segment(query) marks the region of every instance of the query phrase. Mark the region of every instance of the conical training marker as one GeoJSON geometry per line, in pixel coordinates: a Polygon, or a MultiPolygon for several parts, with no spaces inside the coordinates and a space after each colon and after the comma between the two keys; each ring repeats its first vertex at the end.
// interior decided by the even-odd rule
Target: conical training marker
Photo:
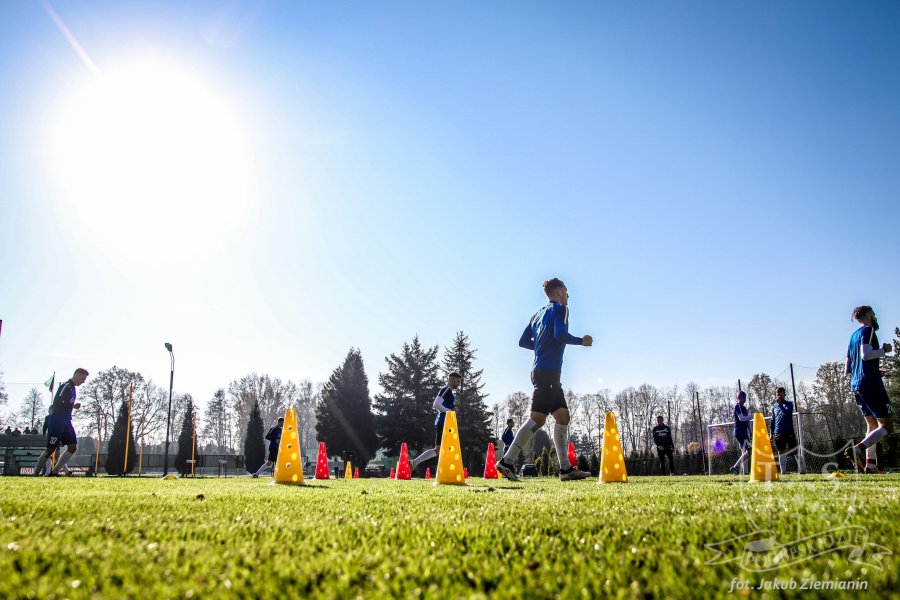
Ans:
{"type": "Polygon", "coordinates": [[[326,480],[330,478],[330,474],[328,465],[326,445],[324,441],[319,443],[319,446],[315,476],[316,480],[322,479],[326,480]]]}
{"type": "Polygon", "coordinates": [[[569,441],[568,448],[568,459],[571,467],[577,467],[577,458],[574,443],[571,441],[569,441]]]}
{"type": "Polygon", "coordinates": [[[409,480],[411,477],[411,473],[408,449],[407,443],[401,443],[400,458],[398,463],[397,476],[397,480],[409,480]]]}
{"type": "Polygon", "coordinates": [[[360,478],[359,472],[359,468],[357,466],[354,470],[354,478],[356,479],[360,478]]]}
{"type": "Polygon", "coordinates": [[[395,477],[395,468],[392,467],[390,470],[389,477],[389,479],[394,479],[395,477]]]}
{"type": "Polygon", "coordinates": [[[448,411],[445,418],[444,427],[441,443],[437,474],[435,485],[442,484],[465,485],[464,474],[461,457],[460,440],[455,411],[448,411]]]}
{"type": "Polygon", "coordinates": [[[762,413],[754,413],[751,464],[750,482],[753,483],[779,480],[779,475],[766,425],[762,413]]]}
{"type": "Polygon", "coordinates": [[[351,461],[347,461],[346,465],[344,478],[347,479],[352,479],[352,465],[351,461]]]}
{"type": "Polygon", "coordinates": [[[468,469],[466,468],[464,468],[464,479],[468,479],[468,469]]]}
{"type": "Polygon", "coordinates": [[[495,466],[496,460],[494,444],[489,442],[486,456],[486,460],[483,478],[486,479],[495,479],[499,478],[499,474],[497,471],[495,466]]]}
{"type": "Polygon", "coordinates": [[[627,482],[627,473],[619,433],[613,412],[607,412],[605,418],[605,424],[602,455],[600,465],[600,478],[599,483],[620,482],[627,482]]]}
{"type": "Polygon", "coordinates": [[[288,408],[285,415],[281,439],[274,471],[274,482],[278,484],[297,485],[303,484],[304,479],[300,457],[297,417],[295,408],[288,408]]]}
{"type": "Polygon", "coordinates": [[[429,466],[427,469],[426,467],[425,478],[426,480],[430,480],[432,478],[430,468],[429,466]]]}

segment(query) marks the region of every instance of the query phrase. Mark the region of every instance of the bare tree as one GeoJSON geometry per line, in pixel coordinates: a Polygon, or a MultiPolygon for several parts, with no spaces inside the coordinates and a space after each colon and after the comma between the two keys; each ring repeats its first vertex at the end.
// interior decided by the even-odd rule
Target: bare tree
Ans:
{"type": "Polygon", "coordinates": [[[531,397],[523,391],[518,391],[507,396],[506,404],[508,417],[513,419],[516,427],[519,427],[526,419],[530,412],[529,412],[531,397]]]}
{"type": "Polygon", "coordinates": [[[225,395],[225,390],[220,388],[213,396],[208,403],[205,410],[204,424],[201,438],[216,448],[216,452],[225,452],[231,448],[231,438],[230,425],[231,418],[230,409],[226,402],[225,395]]]}
{"type": "Polygon", "coordinates": [[[308,378],[300,381],[296,388],[295,404],[298,416],[298,431],[301,447],[308,448],[315,446],[316,419],[315,408],[321,393],[322,384],[314,385],[308,378]]]}
{"type": "Polygon", "coordinates": [[[38,421],[42,421],[45,413],[46,409],[41,391],[37,388],[32,388],[28,393],[22,403],[19,413],[20,418],[27,423],[27,427],[36,427],[38,421]]]}

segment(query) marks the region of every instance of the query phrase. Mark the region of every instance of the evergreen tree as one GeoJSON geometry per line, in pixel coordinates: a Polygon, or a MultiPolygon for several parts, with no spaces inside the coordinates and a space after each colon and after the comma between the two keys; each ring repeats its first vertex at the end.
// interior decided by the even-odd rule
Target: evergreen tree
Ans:
{"type": "Polygon", "coordinates": [[[433,401],[443,384],[439,378],[437,358],[438,347],[423,348],[417,335],[410,344],[405,342],[400,356],[392,354],[385,359],[388,364],[388,372],[379,375],[379,382],[384,392],[374,397],[374,407],[378,413],[375,418],[380,447],[384,448],[387,454],[393,456],[399,455],[401,443],[407,443],[411,452],[416,453],[434,446],[434,418],[433,401]]]}
{"type": "Polygon", "coordinates": [[[133,426],[128,423],[128,403],[123,400],[120,405],[111,436],[108,443],[108,452],[105,463],[105,471],[111,475],[122,475],[131,473],[136,465],[138,459],[133,426]],[[126,445],[126,437],[128,438],[127,445],[128,455],[127,466],[125,461],[126,445]]]}
{"type": "Polygon", "coordinates": [[[538,460],[540,462],[540,466],[538,471],[539,475],[544,476],[548,475],[550,468],[550,454],[548,450],[548,447],[544,447],[542,451],[538,460]]]}
{"type": "Polygon", "coordinates": [[[363,361],[359,350],[351,348],[342,365],[333,372],[328,381],[323,387],[320,401],[316,408],[316,430],[318,439],[325,442],[331,455],[352,456],[356,465],[366,465],[374,455],[378,447],[378,440],[375,428],[375,420],[372,412],[367,377],[365,373],[363,361]]]}
{"type": "Polygon", "coordinates": [[[174,462],[174,466],[182,475],[191,474],[191,465],[187,462],[192,459],[192,452],[194,461],[199,459],[194,432],[196,416],[192,399],[187,397],[184,409],[182,427],[178,439],[178,450],[174,462]]]}
{"type": "Polygon", "coordinates": [[[456,411],[464,462],[470,469],[483,461],[487,446],[491,438],[491,424],[492,414],[488,409],[486,401],[487,395],[483,392],[484,384],[481,380],[483,370],[475,370],[474,365],[476,349],[471,348],[469,338],[460,330],[454,338],[450,347],[445,349],[442,364],[442,370],[445,377],[455,371],[461,375],[460,387],[456,392],[456,411]]]}
{"type": "Polygon", "coordinates": [[[264,426],[260,409],[258,402],[254,402],[250,412],[244,444],[245,467],[248,472],[255,473],[266,461],[264,433],[264,426]]]}

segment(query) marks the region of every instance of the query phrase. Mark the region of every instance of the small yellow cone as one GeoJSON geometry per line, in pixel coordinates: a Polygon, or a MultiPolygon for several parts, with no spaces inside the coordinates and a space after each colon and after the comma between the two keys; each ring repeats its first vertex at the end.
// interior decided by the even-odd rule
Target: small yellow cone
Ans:
{"type": "Polygon", "coordinates": [[[627,472],[619,434],[613,412],[607,412],[605,418],[605,427],[603,443],[603,449],[600,464],[600,474],[599,483],[622,482],[627,482],[627,472]]]}
{"type": "Polygon", "coordinates": [[[304,481],[301,463],[296,412],[294,408],[287,408],[282,434],[279,445],[279,450],[274,471],[274,482],[279,484],[296,485],[301,485],[304,481]]]}
{"type": "Polygon", "coordinates": [[[352,479],[352,465],[351,461],[347,461],[346,466],[344,479],[352,479]]]}
{"type": "Polygon", "coordinates": [[[465,476],[461,458],[460,441],[455,410],[446,413],[443,431],[436,479],[434,485],[442,484],[465,485],[465,476]]]}
{"type": "Polygon", "coordinates": [[[751,466],[750,482],[753,483],[779,480],[779,475],[765,421],[762,413],[754,413],[752,445],[751,466]]]}

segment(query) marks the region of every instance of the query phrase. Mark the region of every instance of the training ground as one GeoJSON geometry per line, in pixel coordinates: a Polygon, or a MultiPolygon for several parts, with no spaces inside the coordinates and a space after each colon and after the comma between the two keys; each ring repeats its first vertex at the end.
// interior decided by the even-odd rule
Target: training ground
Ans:
{"type": "Polygon", "coordinates": [[[899,475],[865,476],[850,474],[838,479],[821,475],[787,476],[777,483],[752,485],[737,477],[632,477],[627,484],[597,484],[596,479],[563,483],[547,477],[516,483],[469,478],[467,486],[433,486],[431,481],[371,479],[308,481],[304,487],[269,485],[265,478],[204,478],[169,481],[146,478],[2,478],[0,491],[0,598],[291,598],[295,597],[366,598],[530,598],[551,597],[574,598],[846,597],[897,598],[900,582],[897,556],[900,527],[899,475]],[[761,585],[788,589],[757,590],[761,585]]]}

